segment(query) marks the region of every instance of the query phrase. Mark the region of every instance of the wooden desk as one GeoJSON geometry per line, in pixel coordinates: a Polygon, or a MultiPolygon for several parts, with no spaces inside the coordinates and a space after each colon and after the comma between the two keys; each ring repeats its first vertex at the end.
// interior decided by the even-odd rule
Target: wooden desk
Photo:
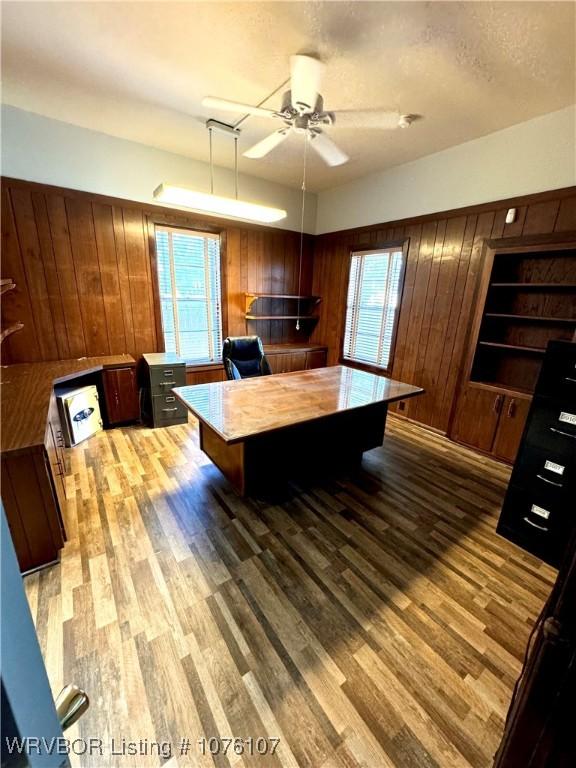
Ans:
{"type": "Polygon", "coordinates": [[[388,403],[421,394],[423,389],[344,366],[324,368],[237,381],[230,381],[177,388],[173,391],[200,421],[200,446],[242,495],[259,486],[261,481],[303,467],[314,467],[321,464],[339,464],[361,459],[363,452],[382,444],[388,403]]]}
{"type": "Polygon", "coordinates": [[[20,566],[24,572],[55,562],[66,537],[61,509],[65,502],[64,479],[64,457],[59,431],[59,418],[53,385],[69,382],[79,377],[103,371],[134,368],[136,362],[129,354],[39,363],[18,364],[2,367],[0,388],[2,429],[0,441],[2,498],[20,566]]]}

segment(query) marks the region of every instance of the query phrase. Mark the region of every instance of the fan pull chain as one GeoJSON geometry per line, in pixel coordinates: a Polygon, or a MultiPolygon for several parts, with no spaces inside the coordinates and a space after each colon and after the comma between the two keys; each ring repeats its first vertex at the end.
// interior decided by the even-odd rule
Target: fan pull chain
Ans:
{"type": "Polygon", "coordinates": [[[212,128],[209,128],[209,152],[210,174],[210,194],[214,194],[214,185],[213,164],[213,157],[212,134],[212,128]]]}
{"type": "Polygon", "coordinates": [[[306,132],[304,142],[303,165],[302,188],[301,222],[300,231],[299,264],[298,287],[297,310],[296,330],[300,330],[300,306],[302,265],[303,257],[304,226],[305,214],[306,177],[307,161],[307,153],[309,137],[308,131],[306,132]]]}
{"type": "Polygon", "coordinates": [[[235,180],[235,198],[238,199],[238,137],[236,134],[234,137],[234,158],[235,180]]]}

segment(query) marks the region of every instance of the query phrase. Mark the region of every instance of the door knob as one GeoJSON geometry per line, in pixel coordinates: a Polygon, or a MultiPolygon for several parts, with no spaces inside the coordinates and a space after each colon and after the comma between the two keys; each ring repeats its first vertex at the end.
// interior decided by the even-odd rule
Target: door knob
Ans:
{"type": "Polygon", "coordinates": [[[65,730],[75,723],[89,707],[89,698],[86,692],[74,685],[70,684],[62,689],[57,698],[55,704],[58,716],[62,729],[65,730]]]}

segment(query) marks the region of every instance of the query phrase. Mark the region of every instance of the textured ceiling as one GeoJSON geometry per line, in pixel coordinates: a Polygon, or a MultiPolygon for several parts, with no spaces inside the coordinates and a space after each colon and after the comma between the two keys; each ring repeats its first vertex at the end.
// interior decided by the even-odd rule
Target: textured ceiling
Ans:
{"type": "MultiPolygon", "coordinates": [[[[347,165],[330,169],[312,156],[308,187],[318,190],[417,158],[565,106],[575,101],[575,5],[570,2],[543,3],[537,2],[271,2],[139,2],[4,2],[2,25],[3,101],[29,111],[206,161],[209,147],[203,123],[209,116],[230,121],[230,114],[210,112],[200,105],[205,94],[257,104],[288,77],[289,55],[298,52],[316,52],[328,64],[322,91],[328,109],[392,109],[424,115],[412,128],[393,132],[331,128],[330,134],[352,158],[347,165]]],[[[297,187],[301,180],[302,137],[294,136],[264,160],[240,159],[243,172],[297,187]]],[[[252,117],[244,123],[240,143],[241,152],[276,128],[276,122],[252,117]]],[[[231,166],[232,144],[225,136],[215,139],[215,163],[231,166]]],[[[279,95],[264,106],[279,107],[279,95]]]]}

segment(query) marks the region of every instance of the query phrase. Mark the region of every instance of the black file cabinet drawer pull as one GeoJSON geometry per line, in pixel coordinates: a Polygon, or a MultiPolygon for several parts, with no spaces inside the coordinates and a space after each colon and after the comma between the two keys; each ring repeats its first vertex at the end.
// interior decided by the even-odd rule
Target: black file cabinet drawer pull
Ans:
{"type": "Polygon", "coordinates": [[[576,434],[573,434],[562,430],[555,427],[550,427],[550,430],[555,433],[567,437],[574,439],[576,439],[576,434]]]}
{"type": "Polygon", "coordinates": [[[549,528],[538,524],[526,517],[522,519],[527,523],[533,527],[545,532],[549,531],[549,528]]]}
{"type": "Polygon", "coordinates": [[[551,480],[537,473],[536,477],[540,480],[551,485],[558,487],[563,487],[563,484],[551,480]]]}
{"type": "Polygon", "coordinates": [[[162,411],[165,412],[175,412],[179,410],[179,408],[177,407],[173,407],[169,408],[162,408],[162,411]]]}

